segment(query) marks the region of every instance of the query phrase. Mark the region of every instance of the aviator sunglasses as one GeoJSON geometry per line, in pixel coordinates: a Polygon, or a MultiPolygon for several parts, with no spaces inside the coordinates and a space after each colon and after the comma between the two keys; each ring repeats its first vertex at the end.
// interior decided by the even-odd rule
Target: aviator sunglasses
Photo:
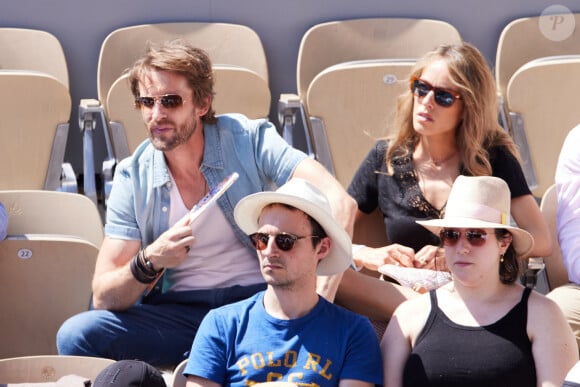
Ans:
{"type": "Polygon", "coordinates": [[[157,101],[165,108],[173,109],[178,107],[182,105],[184,101],[182,97],[176,94],[167,94],[162,96],[150,97],[136,97],[134,102],[136,107],[138,108],[142,107],[151,108],[154,106],[157,101]]]}
{"type": "Polygon", "coordinates": [[[411,77],[411,89],[414,94],[419,97],[425,97],[432,89],[434,92],[434,99],[436,103],[440,106],[445,107],[450,107],[454,103],[456,99],[460,99],[461,97],[458,93],[453,91],[441,88],[435,87],[429,83],[416,77],[411,77]]]}
{"type": "Polygon", "coordinates": [[[295,235],[287,233],[280,233],[275,235],[271,235],[266,233],[257,232],[250,235],[248,235],[253,245],[256,250],[263,250],[267,247],[270,237],[273,237],[277,247],[283,251],[287,251],[291,250],[299,239],[312,238],[321,238],[315,235],[299,237],[295,235]]]}
{"type": "MultiPolygon", "coordinates": [[[[472,229],[465,231],[465,237],[468,242],[473,246],[478,247],[484,245],[488,234],[485,231],[477,229],[472,229]]],[[[455,229],[442,229],[439,235],[441,240],[444,245],[449,246],[455,246],[461,237],[461,235],[464,233],[455,229]]]]}

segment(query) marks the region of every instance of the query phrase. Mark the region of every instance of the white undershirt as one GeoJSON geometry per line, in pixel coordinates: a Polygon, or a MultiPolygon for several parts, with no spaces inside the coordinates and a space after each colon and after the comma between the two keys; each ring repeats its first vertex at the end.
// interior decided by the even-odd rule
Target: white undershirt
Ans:
{"type": "MultiPolygon", "coordinates": [[[[170,291],[181,291],[228,287],[236,285],[248,285],[265,282],[261,274],[257,257],[253,254],[239,241],[218,205],[214,203],[207,208],[192,224],[193,235],[196,238],[188,255],[184,262],[166,273],[170,291]]],[[[173,225],[188,212],[174,182],[170,193],[170,205],[169,224],[173,225]]]]}

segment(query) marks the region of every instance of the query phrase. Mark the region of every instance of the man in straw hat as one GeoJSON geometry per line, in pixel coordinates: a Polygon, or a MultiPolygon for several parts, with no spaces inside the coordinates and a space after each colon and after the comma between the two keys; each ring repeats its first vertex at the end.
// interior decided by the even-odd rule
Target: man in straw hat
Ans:
{"type": "Polygon", "coordinates": [[[579,358],[572,333],[557,305],[542,295],[519,284],[518,256],[524,256],[533,246],[533,238],[528,232],[510,224],[510,191],[504,180],[489,176],[468,177],[460,175],[453,184],[447,204],[444,218],[417,222],[440,236],[445,252],[445,261],[454,278],[451,282],[429,293],[405,302],[398,307],[389,323],[381,344],[383,356],[385,386],[504,386],[533,387],[541,385],[560,386],[568,371],[579,358]]]}
{"type": "Polygon", "coordinates": [[[249,385],[260,382],[281,381],[303,385],[338,386],[368,386],[381,383],[381,370],[380,353],[375,333],[367,319],[328,302],[316,293],[316,275],[330,275],[344,271],[351,263],[351,243],[348,235],[332,216],[329,204],[324,194],[306,180],[294,178],[275,191],[257,193],[246,197],[239,202],[234,211],[235,220],[241,229],[248,234],[258,253],[262,275],[267,283],[267,289],[246,300],[213,310],[203,320],[192,346],[188,363],[183,373],[188,377],[188,386],[249,385]]]}

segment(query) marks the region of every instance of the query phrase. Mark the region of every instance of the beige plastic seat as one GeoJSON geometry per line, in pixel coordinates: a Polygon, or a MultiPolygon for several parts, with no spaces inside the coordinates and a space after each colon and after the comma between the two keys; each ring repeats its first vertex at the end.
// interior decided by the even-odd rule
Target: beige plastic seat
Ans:
{"type": "Polygon", "coordinates": [[[28,356],[0,359],[0,383],[38,383],[55,382],[61,378],[70,375],[75,375],[84,377],[93,382],[98,374],[105,368],[116,361],[109,359],[92,357],[72,356],[44,355],[46,356],[28,356]]]}
{"type": "MultiPolygon", "coordinates": [[[[362,61],[378,59],[383,60],[415,60],[442,43],[458,43],[461,39],[458,31],[450,24],[439,20],[400,18],[371,18],[328,22],[315,25],[304,34],[299,49],[297,64],[297,94],[281,94],[279,102],[279,120],[284,129],[284,135],[288,142],[293,143],[296,115],[300,114],[305,131],[308,153],[318,157],[317,143],[309,123],[311,98],[306,97],[314,79],[326,69],[344,62],[362,61]]],[[[353,106],[337,106],[337,110],[342,110],[346,115],[353,106]]],[[[331,94],[322,98],[334,98],[331,94]]],[[[357,81],[352,79],[351,84],[357,81]]]]}
{"type": "Polygon", "coordinates": [[[34,71],[51,75],[61,82],[68,90],[69,82],[67,62],[60,42],[55,36],[48,32],[34,29],[16,28],[0,28],[0,66],[0,70],[13,69],[34,71]]]}
{"type": "Polygon", "coordinates": [[[398,96],[409,88],[408,75],[415,62],[408,60],[397,61],[385,60],[371,60],[341,63],[325,69],[312,80],[306,95],[306,99],[314,141],[316,145],[317,157],[336,177],[345,187],[349,184],[358,167],[377,139],[385,136],[390,133],[396,109],[398,96]]]}
{"type": "Polygon", "coordinates": [[[552,253],[549,257],[544,257],[545,268],[548,279],[549,290],[550,290],[563,285],[569,282],[567,270],[563,262],[561,252],[558,241],[558,236],[556,216],[558,203],[557,202],[557,189],[555,184],[552,184],[545,192],[540,204],[540,208],[543,216],[549,227],[553,243],[553,248],[552,253]]]}
{"type": "Polygon", "coordinates": [[[0,243],[0,283],[2,283],[2,294],[0,298],[0,308],[3,316],[0,320],[0,358],[36,355],[57,355],[56,342],[56,334],[59,327],[68,318],[89,308],[91,294],[91,285],[98,249],[95,245],[80,238],[32,234],[28,234],[20,237],[9,237],[0,243]]]}
{"type": "Polygon", "coordinates": [[[185,387],[187,382],[186,378],[183,374],[183,372],[187,364],[188,359],[184,360],[174,369],[172,379],[170,384],[169,387],[185,387]]]}
{"type": "MultiPolygon", "coordinates": [[[[553,15],[519,18],[512,21],[503,28],[498,42],[495,66],[495,74],[498,91],[501,98],[505,100],[508,84],[511,78],[518,69],[528,62],[542,57],[580,54],[580,29],[571,27],[580,25],[580,13],[564,15],[553,15]]],[[[509,105],[504,108],[509,111],[509,105]]]]}
{"type": "Polygon", "coordinates": [[[9,217],[7,234],[13,236],[27,234],[54,234],[81,238],[97,246],[101,245],[103,238],[103,223],[98,209],[94,203],[84,195],[72,193],[42,190],[13,190],[11,191],[0,191],[0,201],[4,204],[9,217]]]}
{"type": "Polygon", "coordinates": [[[580,80],[580,55],[576,56],[548,57],[534,60],[527,63],[518,69],[511,78],[507,87],[506,100],[509,106],[514,138],[520,149],[524,160],[523,167],[527,177],[532,176],[528,181],[533,193],[536,197],[541,198],[546,190],[554,181],[557,159],[564,140],[570,129],[580,122],[580,112],[573,80],[580,80]]]}
{"type": "MultiPolygon", "coordinates": [[[[103,168],[105,184],[104,197],[108,196],[112,171],[115,162],[131,154],[135,148],[147,136],[142,122],[134,108],[133,98],[122,75],[144,52],[148,42],[158,43],[179,38],[185,39],[208,52],[216,70],[216,113],[237,112],[244,113],[252,118],[267,117],[271,101],[269,87],[267,63],[265,53],[259,36],[249,27],[237,24],[197,22],[181,22],[138,25],[117,29],[109,34],[103,42],[100,52],[97,79],[98,100],[82,100],[79,112],[79,117],[85,130],[85,151],[92,152],[92,138],[89,138],[99,117],[105,130],[105,139],[107,146],[107,154],[103,168]]],[[[89,180],[85,182],[85,192],[91,197],[96,196],[94,182],[89,180]]],[[[92,162],[93,154],[85,154],[85,160],[92,162]]],[[[94,166],[85,164],[85,170],[94,171],[94,166]]]]}
{"type": "Polygon", "coordinates": [[[0,70],[0,90],[4,91],[0,94],[0,143],[2,147],[0,154],[0,189],[37,189],[77,191],[76,178],[70,164],[63,163],[68,133],[71,108],[71,99],[68,87],[52,75],[28,70],[0,70]]]}

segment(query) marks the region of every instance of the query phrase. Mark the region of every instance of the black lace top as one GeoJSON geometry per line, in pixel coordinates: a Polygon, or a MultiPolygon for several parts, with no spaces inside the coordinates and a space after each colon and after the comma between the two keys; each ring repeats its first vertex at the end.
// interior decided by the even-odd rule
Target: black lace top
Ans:
{"type": "MultiPolygon", "coordinates": [[[[439,238],[415,222],[418,219],[430,219],[443,217],[444,208],[437,209],[423,197],[413,165],[412,157],[397,157],[392,160],[393,175],[388,175],[385,160],[385,155],[388,145],[386,141],[382,140],[377,142],[360,165],[348,189],[349,194],[354,197],[358,204],[358,208],[365,213],[370,213],[378,206],[384,215],[387,235],[391,243],[397,243],[411,247],[416,251],[420,250],[424,245],[439,245],[439,238]]],[[[493,176],[500,177],[506,181],[511,191],[512,198],[517,197],[531,193],[528,187],[519,162],[504,147],[496,147],[489,150],[493,176]]]]}

